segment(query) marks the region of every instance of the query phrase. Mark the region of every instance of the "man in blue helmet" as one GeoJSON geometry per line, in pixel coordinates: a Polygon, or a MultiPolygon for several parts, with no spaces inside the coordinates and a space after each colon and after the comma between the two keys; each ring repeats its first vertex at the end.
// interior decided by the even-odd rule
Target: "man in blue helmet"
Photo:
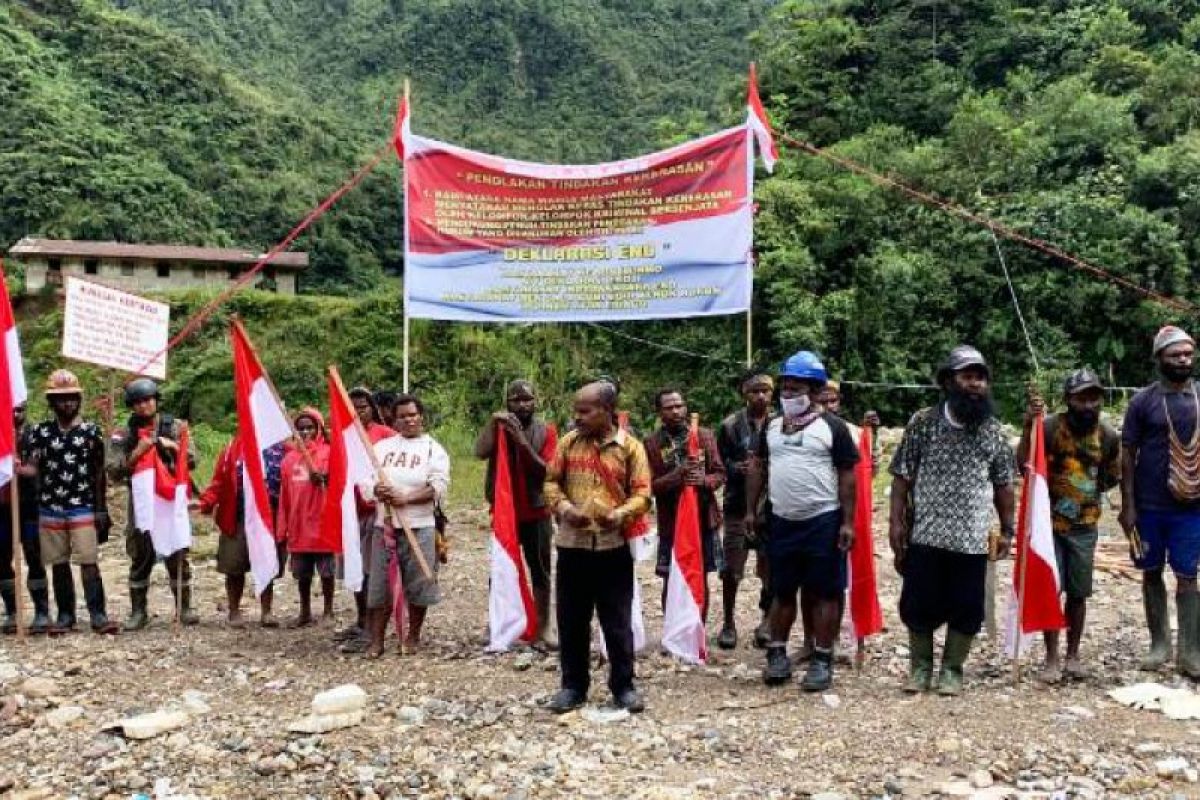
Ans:
{"type": "Polygon", "coordinates": [[[941,695],[957,695],[961,690],[964,663],[985,616],[985,586],[993,505],[999,517],[1002,533],[997,558],[1006,557],[1014,532],[1014,454],[993,410],[989,365],[976,348],[962,344],[954,348],[936,374],[945,399],[937,405],[917,412],[911,419],[893,459],[889,537],[897,568],[903,577],[899,614],[910,632],[910,675],[904,691],[917,693],[933,687],[933,642],[935,630],[946,624],[947,630],[937,688],[941,695]]]}
{"type": "Polygon", "coordinates": [[[748,473],[746,483],[747,509],[744,525],[748,533],[760,526],[755,512],[762,489],[766,487],[769,509],[766,514],[767,552],[773,597],[769,617],[770,635],[764,679],[769,685],[788,681],[792,668],[785,648],[797,614],[797,592],[802,590],[813,598],[814,649],[800,688],[810,692],[825,691],[832,683],[834,641],[838,631],[841,598],[847,585],[847,553],[853,544],[857,447],[845,423],[813,400],[828,379],[824,366],[814,353],[802,350],[786,360],[780,371],[779,395],[783,412],[768,421],[758,442],[757,467],[748,473]]]}

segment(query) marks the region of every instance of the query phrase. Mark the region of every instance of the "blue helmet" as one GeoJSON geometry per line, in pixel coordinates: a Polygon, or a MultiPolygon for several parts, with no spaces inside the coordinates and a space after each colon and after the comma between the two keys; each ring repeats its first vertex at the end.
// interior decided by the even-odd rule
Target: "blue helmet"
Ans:
{"type": "Polygon", "coordinates": [[[814,352],[801,350],[797,352],[784,361],[780,368],[779,374],[781,378],[787,377],[799,379],[815,383],[822,386],[827,382],[827,372],[819,357],[814,352]]]}

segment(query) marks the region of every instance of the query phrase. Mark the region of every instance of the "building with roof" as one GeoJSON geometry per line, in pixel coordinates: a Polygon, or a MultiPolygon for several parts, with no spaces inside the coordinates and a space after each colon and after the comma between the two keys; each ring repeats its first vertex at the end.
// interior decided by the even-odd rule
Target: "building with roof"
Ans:
{"type": "MultiPolygon", "coordinates": [[[[239,249],[71,240],[57,240],[25,237],[7,251],[8,260],[24,267],[26,293],[38,293],[48,286],[61,288],[67,276],[75,276],[134,292],[153,292],[192,288],[223,288],[246,272],[262,258],[262,254],[239,249]]],[[[298,273],[308,266],[308,254],[303,252],[280,253],[261,272],[255,283],[256,287],[290,295],[296,294],[298,273]]]]}

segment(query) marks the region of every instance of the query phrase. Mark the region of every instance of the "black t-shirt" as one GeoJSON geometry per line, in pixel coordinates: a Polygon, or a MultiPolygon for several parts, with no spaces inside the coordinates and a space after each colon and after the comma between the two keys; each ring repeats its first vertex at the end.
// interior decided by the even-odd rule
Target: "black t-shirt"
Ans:
{"type": "Polygon", "coordinates": [[[100,429],[95,423],[82,422],[67,430],[63,431],[55,420],[35,424],[28,432],[29,457],[37,461],[38,467],[38,505],[42,508],[57,512],[96,507],[94,470],[102,469],[104,461],[104,441],[100,429]]]}

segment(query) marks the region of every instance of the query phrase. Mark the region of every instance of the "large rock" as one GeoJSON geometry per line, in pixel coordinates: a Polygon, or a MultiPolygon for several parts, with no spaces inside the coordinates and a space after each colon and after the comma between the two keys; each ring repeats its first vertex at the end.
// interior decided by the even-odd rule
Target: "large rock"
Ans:
{"type": "Polygon", "coordinates": [[[48,678],[35,676],[28,678],[20,684],[18,691],[25,696],[33,698],[42,698],[49,697],[55,694],[57,689],[56,683],[52,680],[48,678]]]}
{"type": "Polygon", "coordinates": [[[181,711],[169,711],[161,710],[121,720],[118,724],[126,737],[139,740],[152,738],[184,726],[188,723],[189,719],[188,715],[181,711]]]}

